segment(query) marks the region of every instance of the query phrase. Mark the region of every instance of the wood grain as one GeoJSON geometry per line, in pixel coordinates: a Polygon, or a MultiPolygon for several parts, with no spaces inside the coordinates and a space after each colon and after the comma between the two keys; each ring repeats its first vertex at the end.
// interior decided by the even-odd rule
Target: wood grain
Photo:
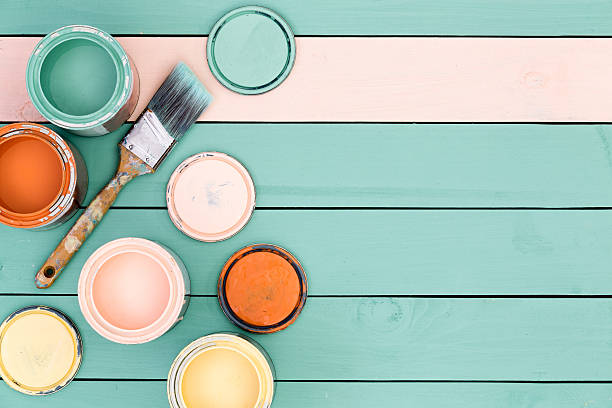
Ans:
{"type": "MultiPolygon", "coordinates": [[[[579,1],[547,0],[379,0],[374,4],[369,0],[348,0],[340,1],[318,0],[301,1],[297,0],[259,0],[256,4],[272,8],[286,18],[297,35],[541,35],[545,36],[566,35],[611,35],[612,6],[607,0],[583,0],[579,1]]],[[[1,30],[3,34],[45,34],[61,26],[76,23],[94,25],[115,34],[207,34],[217,19],[230,10],[248,4],[241,0],[229,0],[213,2],[204,2],[197,0],[180,0],[152,3],[142,0],[109,0],[91,3],[80,0],[63,0],[59,3],[42,0],[29,0],[26,8],[20,0],[10,0],[3,2],[3,21],[1,30]]]]}
{"type": "MultiPolygon", "coordinates": [[[[612,38],[362,38],[296,38],[297,55],[295,66],[286,81],[273,91],[257,96],[239,95],[226,89],[212,77],[204,55],[205,37],[125,37],[119,39],[139,70],[141,85],[140,100],[132,120],[138,116],[177,61],[183,60],[195,71],[216,100],[200,119],[206,121],[321,122],[611,122],[612,112],[608,107],[612,101],[612,79],[608,74],[612,68],[612,38]]],[[[0,40],[0,88],[7,89],[11,98],[0,98],[0,121],[40,120],[40,116],[34,112],[25,92],[25,68],[28,57],[38,38],[6,37],[0,40]]]]}
{"type": "MultiPolygon", "coordinates": [[[[303,311],[295,323],[285,330],[271,335],[260,335],[255,338],[272,357],[278,380],[438,380],[609,381],[612,377],[612,331],[608,328],[612,314],[612,299],[448,299],[366,298],[309,298],[303,311]]],[[[128,347],[105,340],[93,331],[82,318],[76,297],[19,297],[10,296],[0,298],[0,315],[7,315],[23,305],[44,304],[60,308],[75,321],[84,339],[84,360],[77,377],[92,378],[165,379],[171,363],[183,346],[203,335],[213,332],[238,330],[223,315],[216,298],[192,298],[184,320],[161,338],[152,342],[128,347]]]]}
{"type": "MultiPolygon", "coordinates": [[[[110,240],[128,236],[140,237],[158,241],[175,251],[185,263],[191,278],[193,295],[215,295],[218,276],[224,263],[238,249],[253,243],[272,243],[287,248],[300,260],[308,277],[310,295],[605,295],[612,293],[610,270],[612,262],[612,211],[286,211],[255,211],[253,218],[243,231],[227,241],[206,244],[190,239],[175,228],[165,210],[111,210],[65,270],[61,279],[43,293],[76,293],[77,280],[83,264],[93,251],[110,240]]],[[[65,232],[67,225],[55,230],[36,233],[0,226],[0,265],[1,293],[41,293],[32,283],[32,276],[65,232]]]]}
{"type": "MultiPolygon", "coordinates": [[[[608,384],[553,384],[413,383],[343,383],[317,382],[281,383],[276,384],[273,408],[335,408],[339,406],[368,407],[378,406],[382,400],[389,406],[415,406],[427,408],[445,408],[468,407],[476,408],[505,407],[559,408],[598,407],[606,407],[610,401],[608,384]]],[[[167,408],[166,385],[164,381],[147,382],[143,381],[76,381],[60,392],[44,398],[29,398],[0,385],[0,401],[12,407],[43,408],[83,408],[83,401],[97,408],[112,408],[128,406],[154,408],[167,408]]]]}
{"type": "MultiPolygon", "coordinates": [[[[187,157],[203,151],[221,151],[234,156],[246,166],[255,181],[258,207],[561,207],[612,207],[612,126],[538,125],[448,125],[248,124],[197,124],[188,132],[154,175],[136,179],[127,186],[116,202],[117,206],[165,207],[165,189],[171,173],[187,157]]],[[[113,177],[118,161],[117,143],[129,127],[125,127],[111,135],[98,138],[77,137],[60,132],[79,148],[88,165],[90,185],[86,203],[113,177]]]]}

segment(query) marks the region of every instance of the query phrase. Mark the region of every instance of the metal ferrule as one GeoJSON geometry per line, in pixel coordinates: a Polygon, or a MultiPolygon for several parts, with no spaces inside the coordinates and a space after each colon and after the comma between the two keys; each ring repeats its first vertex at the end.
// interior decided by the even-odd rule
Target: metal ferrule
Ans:
{"type": "Polygon", "coordinates": [[[125,147],[144,162],[152,168],[156,170],[175,143],[175,139],[171,137],[155,114],[151,110],[147,109],[140,117],[129,132],[122,140],[120,144],[125,147]]]}

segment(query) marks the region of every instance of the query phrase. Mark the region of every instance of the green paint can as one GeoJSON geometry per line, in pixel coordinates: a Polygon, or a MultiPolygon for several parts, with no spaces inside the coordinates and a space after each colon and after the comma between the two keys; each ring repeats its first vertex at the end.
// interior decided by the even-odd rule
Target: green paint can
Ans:
{"type": "Polygon", "coordinates": [[[274,12],[266,8],[255,6],[247,6],[232,11],[223,16],[212,29],[207,42],[207,61],[212,72],[219,82],[232,91],[242,94],[260,94],[268,91],[280,85],[289,74],[295,61],[296,49],[294,37],[291,29],[284,19],[274,12]]]}
{"type": "Polygon", "coordinates": [[[60,28],[44,37],[35,48],[28,62],[26,73],[27,91],[36,109],[49,121],[73,133],[86,136],[102,135],[114,131],[130,117],[137,104],[139,92],[139,80],[137,70],[126,52],[114,38],[105,32],[94,27],[79,25],[73,25],[60,28]]]}

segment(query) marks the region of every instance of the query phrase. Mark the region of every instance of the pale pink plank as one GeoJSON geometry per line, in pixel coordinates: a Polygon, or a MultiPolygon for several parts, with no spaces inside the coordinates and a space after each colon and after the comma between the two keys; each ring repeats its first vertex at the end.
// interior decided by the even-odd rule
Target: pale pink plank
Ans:
{"type": "MultiPolygon", "coordinates": [[[[134,60],[140,72],[142,91],[138,111],[142,109],[176,61],[183,60],[195,70],[216,99],[201,119],[209,121],[271,121],[460,122],[523,122],[612,121],[612,39],[600,38],[297,38],[297,60],[292,73],[280,87],[266,94],[255,96],[241,96],[225,89],[211,75],[204,56],[205,37],[129,37],[119,39],[134,60]]],[[[27,58],[38,38],[9,37],[0,39],[0,90],[0,121],[41,120],[27,99],[23,74],[27,58]]]]}

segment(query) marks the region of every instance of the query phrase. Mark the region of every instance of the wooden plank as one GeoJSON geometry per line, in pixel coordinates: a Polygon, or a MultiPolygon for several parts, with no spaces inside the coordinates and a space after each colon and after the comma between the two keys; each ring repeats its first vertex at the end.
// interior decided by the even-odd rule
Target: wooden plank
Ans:
{"type": "Polygon", "coordinates": [[[33,281],[34,272],[57,244],[68,226],[45,232],[33,232],[0,227],[0,263],[1,293],[76,293],[77,280],[82,266],[92,252],[107,241],[127,236],[143,237],[161,242],[175,251],[185,263],[191,278],[193,295],[215,295],[218,275],[225,261],[239,248],[258,242],[274,243],[287,248],[299,258],[307,273],[310,295],[606,295],[612,292],[610,269],[612,262],[612,219],[610,211],[290,211],[255,211],[254,217],[244,230],[229,240],[212,244],[206,244],[190,239],[175,228],[164,210],[111,210],[99,227],[75,257],[54,286],[44,291],[35,288],[33,281]]]}
{"type": "MultiPolygon", "coordinates": [[[[140,101],[133,119],[137,117],[177,61],[182,60],[193,68],[216,99],[200,119],[206,121],[319,122],[611,122],[612,112],[607,108],[612,100],[612,38],[376,38],[302,37],[295,40],[298,51],[295,66],[286,81],[273,91],[258,96],[243,96],[226,89],[212,77],[204,56],[205,37],[125,37],[119,39],[138,67],[141,81],[140,101]]],[[[26,96],[24,71],[28,57],[38,37],[5,37],[0,40],[0,87],[11,97],[0,100],[0,121],[41,120],[26,96]]]]}
{"type": "MultiPolygon", "coordinates": [[[[612,331],[608,328],[612,314],[612,299],[480,299],[376,298],[310,298],[298,320],[287,329],[273,335],[260,335],[255,338],[270,353],[279,380],[437,380],[610,381],[612,377],[612,331]]],[[[184,320],[170,332],[154,342],[128,347],[107,341],[92,331],[81,316],[76,297],[18,296],[0,297],[0,315],[6,315],[24,305],[43,304],[60,308],[74,319],[84,338],[84,361],[78,376],[82,378],[128,378],[165,379],[172,361],[183,347],[196,338],[212,332],[237,330],[222,313],[216,298],[193,298],[184,320]]]]}
{"type": "MultiPolygon", "coordinates": [[[[338,2],[322,0],[299,1],[275,0],[261,0],[256,3],[274,9],[286,18],[297,35],[404,35],[611,35],[612,7],[608,1],[600,0],[565,1],[561,0],[497,0],[493,2],[486,0],[378,0],[374,8],[369,0],[355,0],[338,2]]],[[[113,33],[132,34],[207,34],[218,18],[231,9],[245,5],[243,1],[206,2],[187,0],[151,3],[140,0],[125,1],[109,0],[93,4],[76,0],[63,0],[61,5],[42,0],[33,0],[25,8],[20,1],[11,1],[3,5],[2,34],[44,34],[60,26],[77,23],[94,25],[113,33]]]]}
{"type": "MultiPolygon", "coordinates": [[[[592,407],[605,407],[610,404],[609,384],[515,384],[481,383],[316,383],[309,382],[287,383],[276,383],[274,408],[334,408],[340,406],[360,407],[385,406],[415,406],[429,408],[442,408],[469,407],[476,408],[533,406],[538,407],[577,408],[585,406],[592,407]]],[[[34,398],[21,395],[4,386],[0,386],[0,400],[8,406],[56,408],[83,408],[83,401],[97,408],[112,408],[127,406],[154,408],[167,408],[166,385],[164,381],[149,382],[137,381],[108,382],[86,381],[75,381],[63,391],[44,398],[34,398]]]]}
{"type": "MultiPolygon", "coordinates": [[[[165,190],[168,179],[178,164],[190,155],[207,150],[225,152],[239,159],[249,170],[255,182],[258,206],[269,207],[586,207],[612,206],[612,126],[538,125],[453,125],[243,124],[197,124],[181,141],[155,174],[137,178],[121,193],[116,206],[165,206],[165,190]]],[[[67,137],[81,150],[89,169],[89,200],[110,180],[118,162],[117,143],[128,129],[127,125],[113,134],[97,138],[67,137]]]]}

